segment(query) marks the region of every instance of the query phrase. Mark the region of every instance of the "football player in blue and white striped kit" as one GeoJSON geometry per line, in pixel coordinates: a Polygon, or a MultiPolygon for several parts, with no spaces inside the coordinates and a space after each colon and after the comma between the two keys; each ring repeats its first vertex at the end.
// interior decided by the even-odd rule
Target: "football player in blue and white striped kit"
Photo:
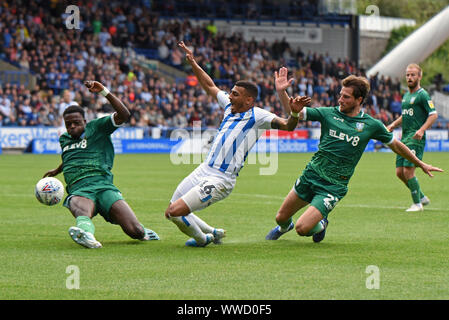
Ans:
{"type": "Polygon", "coordinates": [[[270,112],[254,106],[258,93],[258,88],[254,83],[247,81],[237,81],[229,94],[219,89],[207,73],[196,62],[192,52],[182,41],[177,44],[186,53],[186,57],[192,69],[200,84],[207,94],[217,99],[220,106],[225,110],[223,119],[217,132],[206,160],[179,184],[173,195],[165,214],[167,218],[177,225],[180,230],[191,238],[186,243],[186,246],[203,247],[212,242],[219,244],[225,235],[225,230],[213,228],[193,213],[227,197],[232,191],[235,185],[237,175],[243,166],[247,155],[265,129],[276,129],[292,131],[296,128],[300,110],[312,100],[308,97],[299,97],[290,99],[291,114],[287,119],[281,118],[270,112]]]}

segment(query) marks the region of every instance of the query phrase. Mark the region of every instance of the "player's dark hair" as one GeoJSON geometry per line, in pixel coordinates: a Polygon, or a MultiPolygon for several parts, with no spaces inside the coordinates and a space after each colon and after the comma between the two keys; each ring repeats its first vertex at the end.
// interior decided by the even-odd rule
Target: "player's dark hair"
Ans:
{"type": "Polygon", "coordinates": [[[235,83],[235,86],[237,86],[245,88],[245,89],[249,95],[250,96],[254,98],[256,100],[258,96],[259,91],[257,85],[254,83],[249,81],[241,80],[240,80],[235,83]]]}
{"type": "Polygon", "coordinates": [[[65,109],[63,113],[63,117],[64,117],[68,114],[75,113],[80,113],[82,116],[84,120],[85,116],[85,113],[83,108],[77,105],[70,105],[65,109]]]}
{"type": "Polygon", "coordinates": [[[342,80],[342,85],[345,87],[351,87],[353,90],[353,95],[356,99],[360,97],[362,97],[362,103],[364,102],[370,90],[370,85],[369,81],[365,78],[363,77],[359,77],[352,75],[351,75],[342,80]]]}

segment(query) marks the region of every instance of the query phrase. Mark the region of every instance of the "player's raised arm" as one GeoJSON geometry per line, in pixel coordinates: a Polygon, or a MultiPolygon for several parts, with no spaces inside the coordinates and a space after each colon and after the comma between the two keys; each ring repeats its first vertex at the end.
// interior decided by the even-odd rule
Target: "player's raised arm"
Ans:
{"type": "Polygon", "coordinates": [[[398,140],[395,139],[389,146],[395,153],[410,161],[411,162],[422,169],[424,173],[425,173],[431,177],[433,177],[432,171],[439,172],[443,172],[443,170],[437,167],[435,167],[422,161],[415,156],[410,150],[407,146],[398,140]]]}
{"type": "Polygon", "coordinates": [[[217,94],[220,90],[215,84],[211,78],[198,64],[194,58],[193,52],[187,47],[183,41],[179,41],[178,45],[186,54],[186,58],[188,62],[192,67],[192,69],[200,84],[207,94],[215,98],[217,97],[217,94]]]}
{"type": "Polygon", "coordinates": [[[109,101],[116,112],[114,116],[114,120],[115,124],[119,125],[129,121],[130,116],[130,112],[126,106],[114,95],[104,86],[100,82],[96,81],[85,81],[84,85],[88,88],[90,92],[99,93],[106,97],[107,100],[109,101]]]}

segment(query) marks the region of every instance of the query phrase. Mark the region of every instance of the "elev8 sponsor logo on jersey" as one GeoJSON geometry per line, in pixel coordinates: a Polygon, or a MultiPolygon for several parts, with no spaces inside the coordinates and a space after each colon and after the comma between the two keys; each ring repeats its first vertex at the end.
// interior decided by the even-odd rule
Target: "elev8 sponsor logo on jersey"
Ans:
{"type": "Polygon", "coordinates": [[[332,129],[329,130],[329,135],[343,141],[345,141],[352,144],[353,146],[357,146],[359,142],[360,138],[359,136],[350,136],[343,132],[337,133],[337,131],[332,129]]]}
{"type": "Polygon", "coordinates": [[[412,116],[414,115],[414,111],[413,108],[409,108],[411,109],[403,109],[402,111],[402,115],[407,115],[412,116]]]}
{"type": "Polygon", "coordinates": [[[64,152],[68,150],[75,149],[80,149],[78,148],[85,149],[87,146],[87,139],[83,139],[82,141],[68,145],[63,148],[62,152],[64,152]]]}

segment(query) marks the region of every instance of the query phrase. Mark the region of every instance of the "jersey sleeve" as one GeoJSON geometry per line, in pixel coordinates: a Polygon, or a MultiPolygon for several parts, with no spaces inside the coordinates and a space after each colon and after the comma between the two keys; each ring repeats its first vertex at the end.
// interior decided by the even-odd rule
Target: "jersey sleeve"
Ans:
{"type": "Polygon", "coordinates": [[[394,139],[394,136],[392,132],[390,132],[382,122],[376,119],[375,118],[376,129],[372,138],[381,142],[388,145],[392,143],[394,139]]]}
{"type": "Polygon", "coordinates": [[[101,132],[108,135],[112,134],[117,128],[122,127],[120,126],[115,124],[114,120],[114,116],[115,112],[113,114],[90,121],[89,123],[93,130],[96,131],[101,132]]]}
{"type": "Polygon", "coordinates": [[[276,116],[276,115],[266,110],[256,107],[254,107],[254,112],[255,120],[257,124],[257,127],[263,129],[271,129],[271,125],[272,121],[276,116]]]}
{"type": "Polygon", "coordinates": [[[230,107],[231,103],[229,99],[229,95],[227,92],[223,91],[219,91],[217,94],[217,98],[219,106],[223,108],[224,109],[228,109],[226,108],[230,107]]]}
{"type": "Polygon", "coordinates": [[[319,108],[304,107],[306,108],[303,108],[304,115],[303,118],[304,121],[321,121],[323,118],[323,109],[325,109],[321,107],[319,108]]]}
{"type": "Polygon", "coordinates": [[[432,100],[429,94],[425,91],[423,91],[420,96],[421,98],[421,104],[424,108],[428,114],[428,115],[436,113],[436,110],[432,100]]]}

